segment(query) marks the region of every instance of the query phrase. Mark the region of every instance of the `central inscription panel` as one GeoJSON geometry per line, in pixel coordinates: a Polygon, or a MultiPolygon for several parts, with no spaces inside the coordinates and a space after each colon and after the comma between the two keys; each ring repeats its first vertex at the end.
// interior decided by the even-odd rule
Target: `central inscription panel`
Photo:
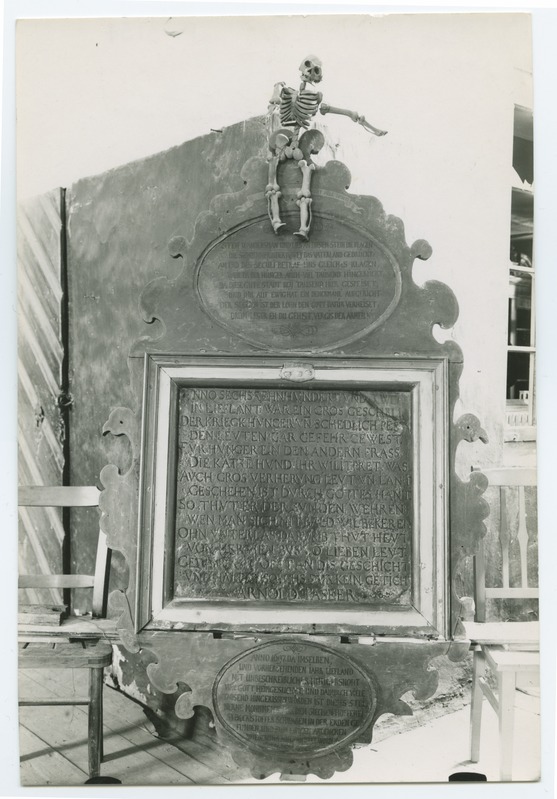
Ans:
{"type": "Polygon", "coordinates": [[[405,391],[220,387],[216,388],[180,387],[178,399],[178,443],[173,595],[175,599],[248,600],[264,602],[409,605],[411,599],[413,498],[411,395],[405,391]]]}

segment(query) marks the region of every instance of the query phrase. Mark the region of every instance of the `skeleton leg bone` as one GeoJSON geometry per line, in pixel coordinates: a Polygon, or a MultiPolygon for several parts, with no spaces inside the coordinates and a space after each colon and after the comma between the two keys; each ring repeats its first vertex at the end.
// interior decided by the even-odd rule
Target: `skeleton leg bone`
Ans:
{"type": "Polygon", "coordinates": [[[298,165],[302,172],[302,186],[297,194],[298,198],[297,203],[300,209],[300,230],[293,234],[306,241],[309,239],[309,232],[311,224],[311,206],[312,202],[311,191],[311,180],[312,174],[315,169],[315,164],[308,164],[306,159],[298,160],[298,165]]]}
{"type": "Polygon", "coordinates": [[[271,155],[268,160],[269,162],[268,183],[266,187],[265,194],[268,200],[268,210],[269,216],[274,232],[278,233],[281,228],[285,226],[280,217],[279,200],[281,196],[280,186],[277,181],[277,171],[280,159],[278,155],[271,155]]]}

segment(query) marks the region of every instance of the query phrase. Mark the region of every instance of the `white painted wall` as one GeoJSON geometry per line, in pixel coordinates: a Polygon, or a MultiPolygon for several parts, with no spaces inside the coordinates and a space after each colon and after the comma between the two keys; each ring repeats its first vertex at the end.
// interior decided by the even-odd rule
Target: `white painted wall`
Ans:
{"type": "Polygon", "coordinates": [[[451,335],[463,348],[465,367],[461,385],[462,411],[477,413],[487,430],[491,444],[468,447],[462,467],[501,461],[505,395],[507,288],[510,219],[513,103],[531,106],[530,20],[527,14],[481,14],[277,17],[75,20],[24,20],[17,23],[18,187],[21,199],[159,151],[209,131],[264,112],[275,81],[283,80],[296,86],[299,62],[312,51],[324,62],[323,95],[330,104],[357,110],[376,126],[389,129],[388,135],[378,140],[346,118],[322,117],[331,140],[340,143],[337,154],[353,172],[352,191],[377,195],[387,211],[404,219],[409,244],[419,237],[430,240],[434,256],[415,271],[419,282],[432,278],[448,283],[460,300],[460,318],[451,335]]]}

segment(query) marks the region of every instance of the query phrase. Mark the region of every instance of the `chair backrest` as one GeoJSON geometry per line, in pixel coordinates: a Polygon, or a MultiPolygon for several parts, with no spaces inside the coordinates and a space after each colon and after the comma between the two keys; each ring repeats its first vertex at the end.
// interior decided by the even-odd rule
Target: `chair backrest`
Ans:
{"type": "MultiPolygon", "coordinates": [[[[19,576],[18,587],[22,589],[33,588],[55,588],[62,589],[93,588],[92,609],[93,616],[103,616],[108,560],[108,552],[106,536],[99,528],[95,570],[94,575],[76,574],[25,574],[19,576]]],[[[82,507],[98,507],[100,492],[96,486],[23,486],[19,488],[18,503],[19,507],[57,507],[61,508],[82,507]]]]}
{"type": "Polygon", "coordinates": [[[526,499],[525,488],[537,485],[536,469],[510,467],[505,468],[481,469],[488,479],[490,485],[498,489],[500,514],[499,539],[501,550],[501,562],[502,570],[500,587],[486,586],[486,560],[484,542],[480,542],[479,548],[474,560],[474,577],[475,621],[486,622],[486,607],[488,599],[539,599],[539,589],[528,584],[528,547],[529,537],[527,528],[526,499]],[[518,547],[520,564],[520,585],[511,586],[510,552],[512,543],[518,547]]]}

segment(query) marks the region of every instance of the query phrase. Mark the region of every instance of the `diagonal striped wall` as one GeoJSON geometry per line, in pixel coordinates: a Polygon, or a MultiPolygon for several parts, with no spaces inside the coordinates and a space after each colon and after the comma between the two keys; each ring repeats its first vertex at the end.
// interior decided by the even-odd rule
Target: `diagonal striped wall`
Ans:
{"type": "MultiPolygon", "coordinates": [[[[64,191],[59,189],[26,202],[18,208],[18,392],[19,414],[18,447],[19,451],[18,476],[20,485],[62,485],[64,476],[64,448],[65,428],[59,402],[64,382],[64,293],[63,288],[64,238],[63,224],[64,191]]],[[[60,572],[62,568],[63,529],[61,512],[51,508],[20,509],[19,536],[19,574],[60,572]]],[[[51,602],[62,603],[61,593],[58,589],[25,590],[25,599],[34,603],[51,602]]]]}

